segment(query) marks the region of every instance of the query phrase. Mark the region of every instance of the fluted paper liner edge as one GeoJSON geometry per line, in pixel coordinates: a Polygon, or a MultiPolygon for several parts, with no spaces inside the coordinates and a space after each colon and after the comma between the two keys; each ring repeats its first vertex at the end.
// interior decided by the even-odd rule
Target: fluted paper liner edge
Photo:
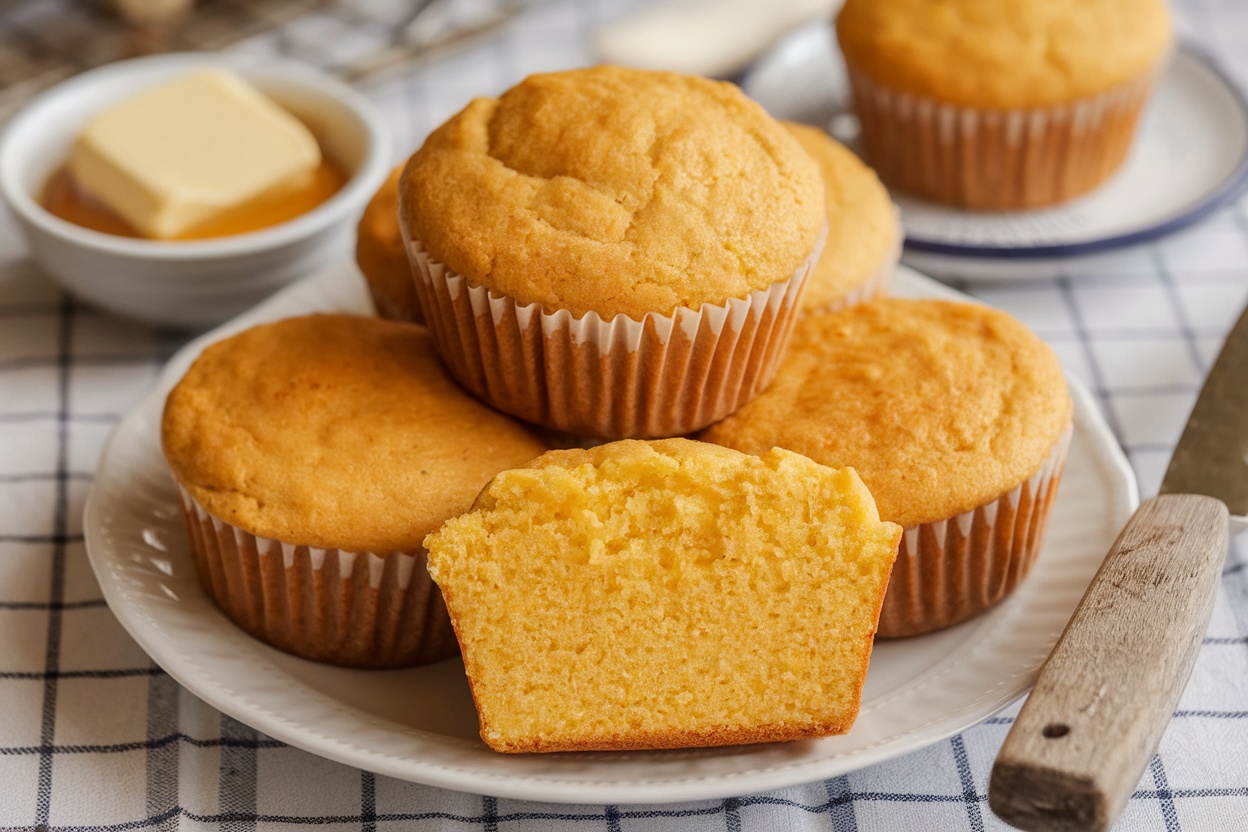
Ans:
{"type": "Polygon", "coordinates": [[[916,635],[951,626],[988,609],[1011,594],[1028,574],[1042,545],[1044,533],[1062,473],[1073,430],[1069,426],[1034,475],[995,500],[947,519],[905,528],[881,611],[877,637],[894,637],[916,635]]]}
{"type": "Polygon", "coordinates": [[[427,573],[425,551],[379,554],[296,545],[250,534],[209,514],[183,486],[179,485],[180,501],[200,582],[224,614],[244,631],[270,645],[307,659],[348,667],[395,668],[425,664],[455,655],[459,650],[440,592],[427,573]]]}
{"type": "Polygon", "coordinates": [[[524,304],[474,284],[433,257],[403,229],[421,304],[440,356],[459,384],[494,407],[532,423],[579,436],[602,438],[656,438],[690,433],[732,414],[771,383],[787,345],[805,282],[822,249],[827,229],[822,229],[813,251],[791,276],[741,298],[731,298],[721,305],[703,304],[699,309],[679,308],[671,315],[648,313],[640,322],[620,313],[608,321],[592,311],[576,319],[567,309],[547,313],[539,303],[524,304]]]}
{"type": "Polygon", "coordinates": [[[976,210],[1014,210],[1054,205],[1085,193],[1109,177],[1124,162],[1136,130],[1138,119],[1168,60],[1169,54],[1145,74],[1100,94],[1067,103],[1041,107],[1009,109],[980,109],[950,104],[888,88],[850,65],[848,71],[855,111],[860,121],[868,160],[888,187],[945,204],[976,210]]]}

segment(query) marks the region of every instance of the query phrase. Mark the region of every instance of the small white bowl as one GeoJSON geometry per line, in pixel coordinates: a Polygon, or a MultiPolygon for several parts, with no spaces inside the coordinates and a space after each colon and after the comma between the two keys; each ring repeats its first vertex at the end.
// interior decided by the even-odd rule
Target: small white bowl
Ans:
{"type": "Polygon", "coordinates": [[[0,191],[18,220],[35,260],[47,273],[80,299],[128,318],[177,327],[201,328],[216,324],[248,308],[287,283],[348,255],[359,214],[389,172],[389,145],[382,119],[370,102],[344,84],[307,65],[274,57],[224,53],[185,53],[128,60],[83,73],[39,95],[13,118],[0,141],[0,191]],[[318,137],[325,152],[346,170],[349,179],[335,196],[299,217],[259,231],[203,241],[160,241],[122,237],[89,230],[54,216],[38,204],[38,196],[51,174],[66,161],[73,141],[90,116],[165,80],[208,65],[233,69],[306,123],[318,137]]]}

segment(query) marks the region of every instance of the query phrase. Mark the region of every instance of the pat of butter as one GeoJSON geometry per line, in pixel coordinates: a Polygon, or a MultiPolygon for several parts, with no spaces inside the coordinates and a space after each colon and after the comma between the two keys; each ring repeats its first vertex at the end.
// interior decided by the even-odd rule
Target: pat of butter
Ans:
{"type": "Polygon", "coordinates": [[[128,99],[91,119],[76,140],[69,162],[70,173],[78,186],[116,212],[141,234],[167,240],[247,204],[259,202],[306,185],[322,161],[317,140],[303,123],[237,75],[227,71],[211,69],[196,71],[128,99]]]}

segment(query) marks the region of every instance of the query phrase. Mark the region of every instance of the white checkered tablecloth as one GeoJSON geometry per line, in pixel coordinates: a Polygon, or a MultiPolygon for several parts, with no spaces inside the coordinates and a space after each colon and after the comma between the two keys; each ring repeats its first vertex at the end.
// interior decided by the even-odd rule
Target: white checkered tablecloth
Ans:
{"type": "MultiPolygon", "coordinates": [[[[28,263],[11,220],[0,216],[0,828],[30,830],[218,829],[233,832],[315,826],[339,829],[549,830],[627,832],[646,830],[977,830],[1006,828],[987,808],[987,772],[1018,706],[922,751],[838,778],[777,792],[687,804],[642,806],[559,806],[456,793],[375,776],[286,746],[215,712],[171,680],[128,638],[103,601],[85,556],[80,518],[101,447],[117,421],[151,385],[161,364],[187,337],[109,318],[67,297],[28,263]]],[[[1084,272],[1022,283],[957,286],[1016,315],[1052,344],[1068,367],[1092,389],[1137,472],[1142,494],[1153,494],[1203,376],[1248,292],[1248,199],[1183,232],[1098,262],[1084,272]]],[[[1121,830],[1248,830],[1248,538],[1233,542],[1207,637],[1178,712],[1120,821],[1121,830]]],[[[588,36],[597,24],[633,6],[628,0],[555,0],[533,10],[488,41],[368,90],[391,120],[400,150],[412,149],[431,128],[476,95],[500,91],[528,73],[589,63],[588,36]]],[[[1185,29],[1248,86],[1248,4],[1241,0],[1188,0],[1179,7],[1185,29]]],[[[248,44],[257,50],[299,42],[304,50],[360,49],[332,17],[302,20],[283,36],[248,44]]],[[[0,5],[0,37],[7,26],[7,3],[0,5]]]]}

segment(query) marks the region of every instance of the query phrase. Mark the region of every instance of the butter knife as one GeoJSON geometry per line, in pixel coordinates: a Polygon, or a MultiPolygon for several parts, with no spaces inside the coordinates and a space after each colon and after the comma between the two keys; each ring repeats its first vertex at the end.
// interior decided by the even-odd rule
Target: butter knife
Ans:
{"type": "Polygon", "coordinates": [[[1229,335],[1201,391],[1169,465],[1158,496],[1142,504],[1117,539],[1044,666],[995,761],[989,785],[989,806],[1002,820],[1031,832],[1108,829],[1121,811],[1154,752],[1186,684],[1207,627],[1228,543],[1228,520],[1241,528],[1248,511],[1248,313],[1246,309],[1229,335]]]}

